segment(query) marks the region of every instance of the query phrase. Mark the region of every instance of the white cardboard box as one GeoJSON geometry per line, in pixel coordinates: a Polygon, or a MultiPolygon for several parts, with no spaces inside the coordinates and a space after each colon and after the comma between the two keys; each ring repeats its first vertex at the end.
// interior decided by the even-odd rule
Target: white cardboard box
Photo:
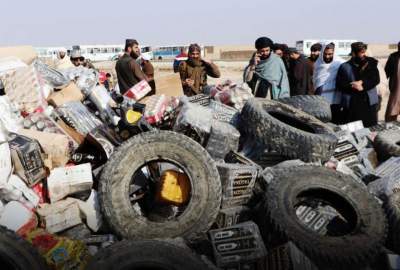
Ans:
{"type": "Polygon", "coordinates": [[[16,232],[31,222],[37,222],[35,214],[25,206],[21,203],[16,201],[11,201],[5,206],[1,215],[0,221],[0,225],[7,227],[7,228],[16,232]]]}
{"type": "Polygon", "coordinates": [[[91,190],[93,183],[92,172],[90,163],[86,163],[84,164],[70,167],[56,168],[51,171],[50,175],[47,180],[49,194],[50,200],[52,203],[60,200],[71,194],[83,191],[91,190]]]}
{"type": "Polygon", "coordinates": [[[51,204],[41,204],[37,211],[41,219],[44,223],[47,231],[51,233],[56,233],[75,226],[82,223],[80,212],[77,201],[73,199],[68,198],[68,199],[51,204]]]}

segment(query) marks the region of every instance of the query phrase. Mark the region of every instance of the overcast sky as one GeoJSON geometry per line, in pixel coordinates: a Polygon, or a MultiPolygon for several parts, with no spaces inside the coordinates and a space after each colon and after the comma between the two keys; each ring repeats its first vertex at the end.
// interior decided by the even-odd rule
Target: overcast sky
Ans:
{"type": "Polygon", "coordinates": [[[333,38],[342,39],[355,39],[373,43],[393,43],[400,40],[400,0],[305,0],[301,1],[287,0],[231,0],[227,1],[217,0],[196,0],[192,1],[170,0],[151,1],[87,0],[3,0],[1,4],[0,27],[0,45],[64,46],[78,44],[116,44],[123,43],[126,37],[137,38],[141,44],[160,45],[186,44],[196,42],[207,45],[220,44],[252,44],[259,35],[267,36],[277,42],[285,42],[292,46],[296,40],[333,38]]]}

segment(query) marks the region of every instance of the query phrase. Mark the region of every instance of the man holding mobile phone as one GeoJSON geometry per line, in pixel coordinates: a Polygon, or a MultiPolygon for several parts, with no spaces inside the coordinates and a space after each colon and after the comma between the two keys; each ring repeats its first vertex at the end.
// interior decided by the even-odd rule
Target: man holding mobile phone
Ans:
{"type": "Polygon", "coordinates": [[[254,53],[249,65],[245,68],[244,75],[244,80],[252,90],[254,95],[257,97],[276,99],[289,96],[290,92],[289,83],[285,66],[281,58],[272,52],[273,44],[272,40],[266,37],[262,37],[256,40],[255,45],[257,52],[254,53]]]}

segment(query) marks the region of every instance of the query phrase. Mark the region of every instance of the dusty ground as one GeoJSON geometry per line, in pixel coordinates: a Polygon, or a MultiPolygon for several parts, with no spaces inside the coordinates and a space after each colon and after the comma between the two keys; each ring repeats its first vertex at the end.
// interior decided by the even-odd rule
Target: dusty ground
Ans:
{"type": "MultiPolygon", "coordinates": [[[[247,65],[248,61],[214,61],[220,67],[221,73],[221,78],[216,79],[209,77],[208,82],[210,84],[215,84],[223,81],[229,79],[236,82],[242,82],[243,69],[247,65]]],[[[378,89],[381,94],[383,98],[382,100],[381,109],[379,112],[379,119],[384,121],[384,115],[385,113],[389,95],[388,86],[388,82],[385,75],[383,68],[386,62],[386,59],[379,59],[380,63],[380,72],[381,82],[378,89]]],[[[162,76],[167,75],[173,73],[172,62],[165,61],[159,62],[155,61],[153,64],[155,68],[155,74],[156,78],[162,76]]],[[[100,69],[112,73],[116,78],[115,69],[115,62],[103,62],[94,64],[100,69]]]]}

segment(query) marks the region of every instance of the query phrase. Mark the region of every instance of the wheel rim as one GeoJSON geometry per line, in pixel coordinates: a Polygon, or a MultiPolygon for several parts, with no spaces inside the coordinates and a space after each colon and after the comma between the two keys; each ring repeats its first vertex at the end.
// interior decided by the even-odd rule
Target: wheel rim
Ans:
{"type": "Polygon", "coordinates": [[[337,193],[323,189],[312,189],[300,193],[296,198],[293,207],[296,213],[297,221],[304,227],[322,236],[339,237],[350,234],[356,230],[358,222],[358,217],[352,205],[337,193]]]}
{"type": "Polygon", "coordinates": [[[133,174],[129,186],[129,197],[131,205],[135,212],[144,218],[152,222],[158,223],[162,223],[180,218],[184,214],[190,203],[193,187],[192,178],[185,168],[176,161],[161,158],[149,161],[142,165],[133,174]],[[159,198],[161,175],[166,171],[170,171],[172,170],[185,175],[188,179],[190,185],[188,200],[182,203],[162,201],[159,198]]]}

